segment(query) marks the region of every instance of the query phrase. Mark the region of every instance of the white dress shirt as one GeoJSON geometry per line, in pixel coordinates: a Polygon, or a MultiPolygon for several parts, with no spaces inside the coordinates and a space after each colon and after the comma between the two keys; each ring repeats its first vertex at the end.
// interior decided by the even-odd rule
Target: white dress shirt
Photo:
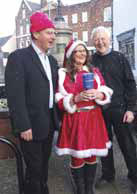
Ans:
{"type": "Polygon", "coordinates": [[[34,42],[32,42],[32,46],[36,52],[38,56],[39,57],[44,69],[46,74],[49,81],[50,89],[49,106],[49,108],[53,108],[53,87],[52,78],[51,69],[48,56],[38,48],[34,42]]]}

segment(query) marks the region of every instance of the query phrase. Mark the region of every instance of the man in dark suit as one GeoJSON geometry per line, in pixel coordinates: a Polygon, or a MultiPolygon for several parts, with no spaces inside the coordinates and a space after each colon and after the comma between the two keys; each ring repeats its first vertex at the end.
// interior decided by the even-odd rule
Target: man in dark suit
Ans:
{"type": "Polygon", "coordinates": [[[13,124],[13,131],[15,135],[19,137],[21,148],[24,158],[26,166],[25,180],[24,189],[24,194],[49,194],[47,183],[48,175],[48,162],[50,155],[52,146],[52,142],[54,130],[58,128],[58,122],[54,98],[54,95],[56,87],[57,74],[58,66],[57,62],[54,57],[48,54],[48,50],[52,47],[55,40],[55,27],[51,20],[48,17],[48,16],[41,12],[35,12],[30,18],[30,30],[32,38],[32,44],[28,48],[18,49],[14,52],[9,55],[5,73],[5,79],[7,96],[10,113],[13,124]]]}

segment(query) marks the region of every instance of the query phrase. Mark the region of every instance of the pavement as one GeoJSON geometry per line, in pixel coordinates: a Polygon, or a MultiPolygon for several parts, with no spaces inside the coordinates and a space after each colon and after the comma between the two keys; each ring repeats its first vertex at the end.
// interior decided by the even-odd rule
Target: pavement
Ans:
{"type": "MultiPolygon", "coordinates": [[[[57,156],[54,151],[53,147],[52,155],[49,162],[49,180],[48,182],[49,186],[50,194],[73,194],[74,189],[73,187],[73,183],[71,177],[69,165],[69,158],[68,156],[62,157],[57,156]]],[[[132,194],[132,193],[129,186],[129,182],[126,177],[127,173],[127,169],[122,155],[120,150],[119,149],[116,139],[114,139],[114,153],[116,172],[116,179],[115,183],[111,184],[105,188],[98,190],[96,188],[96,194],[132,194]]],[[[0,160],[0,194],[19,194],[18,189],[17,175],[16,168],[16,159],[14,158],[10,159],[0,160]]],[[[97,172],[97,179],[101,174],[101,164],[99,160],[99,162],[97,172]]]]}

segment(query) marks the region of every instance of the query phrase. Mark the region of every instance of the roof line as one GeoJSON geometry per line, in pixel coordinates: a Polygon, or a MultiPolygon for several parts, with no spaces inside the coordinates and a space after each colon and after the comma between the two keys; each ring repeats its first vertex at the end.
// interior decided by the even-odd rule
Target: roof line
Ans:
{"type": "Polygon", "coordinates": [[[25,0],[24,1],[26,5],[27,5],[30,10],[31,12],[32,10],[27,1],[25,0]]]}

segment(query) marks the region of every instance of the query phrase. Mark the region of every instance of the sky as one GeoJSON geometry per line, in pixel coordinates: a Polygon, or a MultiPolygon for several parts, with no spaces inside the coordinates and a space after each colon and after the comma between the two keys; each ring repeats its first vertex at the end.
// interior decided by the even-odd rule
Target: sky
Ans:
{"type": "MultiPolygon", "coordinates": [[[[1,0],[0,7],[0,37],[2,37],[10,35],[14,33],[15,27],[15,16],[17,15],[20,5],[22,1],[23,0],[1,0]]],[[[86,2],[88,0],[62,0],[62,1],[65,5],[68,4],[68,5],[76,3],[86,2]]],[[[40,3],[40,0],[28,0],[30,1],[37,2],[35,3],[40,3]]]]}

